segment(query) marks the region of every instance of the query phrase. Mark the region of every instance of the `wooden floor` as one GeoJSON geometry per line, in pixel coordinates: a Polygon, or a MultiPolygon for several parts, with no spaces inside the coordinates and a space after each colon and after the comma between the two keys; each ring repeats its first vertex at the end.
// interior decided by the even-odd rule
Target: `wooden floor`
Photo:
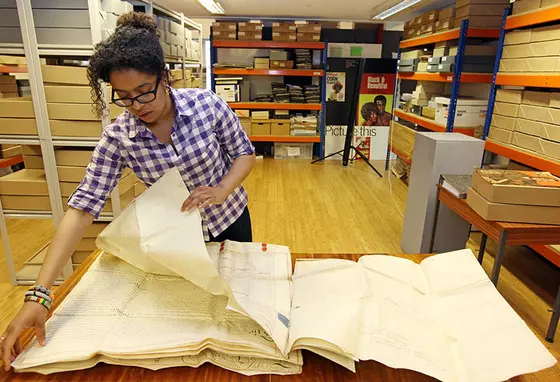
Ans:
{"type": "MultiPolygon", "coordinates": [[[[395,203],[390,196],[388,177],[380,178],[364,164],[355,164],[343,169],[338,161],[312,165],[307,162],[263,160],[257,163],[256,167],[245,184],[250,196],[250,208],[253,224],[254,240],[286,245],[295,253],[400,253],[400,238],[403,220],[397,208],[404,213],[407,193],[407,187],[399,180],[392,178],[395,203]]],[[[523,247],[508,248],[498,288],[502,294],[540,339],[544,336],[550,317],[549,311],[560,282],[560,270],[533,252],[523,247]]],[[[10,237],[17,268],[21,267],[24,261],[42,247],[52,234],[53,228],[51,222],[34,220],[10,220],[9,225],[10,237]]],[[[0,334],[4,330],[21,305],[22,296],[25,288],[10,286],[7,268],[2,247],[0,253],[0,334]]],[[[536,374],[519,377],[515,381],[560,381],[560,365],[536,374]]],[[[489,242],[483,266],[488,274],[492,268],[495,243],[489,242]]],[[[560,332],[554,345],[542,342],[549,348],[556,358],[560,360],[560,332]]],[[[479,237],[475,233],[467,245],[474,250],[478,249],[479,237]]]]}

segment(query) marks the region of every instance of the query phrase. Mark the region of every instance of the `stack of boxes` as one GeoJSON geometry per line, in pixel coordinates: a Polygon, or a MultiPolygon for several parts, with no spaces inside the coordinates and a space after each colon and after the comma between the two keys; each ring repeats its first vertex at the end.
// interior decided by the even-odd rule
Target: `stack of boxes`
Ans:
{"type": "Polygon", "coordinates": [[[467,202],[469,206],[486,220],[521,223],[546,224],[560,224],[560,207],[558,203],[560,199],[560,178],[545,172],[479,169],[474,172],[472,179],[472,185],[467,194],[467,202]]]}
{"type": "Polygon", "coordinates": [[[85,233],[82,240],[81,240],[72,256],[72,263],[74,270],[96,249],[95,241],[98,235],[107,227],[108,223],[100,222],[93,222],[88,228],[85,233]]]}
{"type": "Polygon", "coordinates": [[[24,169],[0,178],[0,199],[4,210],[41,211],[50,211],[51,209],[46,179],[44,170],[30,169],[24,169]]]}
{"type": "MultiPolygon", "coordinates": [[[[413,49],[415,50],[404,51],[401,53],[401,57],[398,66],[398,72],[413,72],[420,71],[418,67],[422,60],[422,57],[428,55],[430,52],[425,52],[421,49],[413,49]]],[[[424,65],[420,68],[423,69],[424,65]]],[[[427,63],[426,65],[425,65],[427,70],[427,63]]]]}
{"type": "Polygon", "coordinates": [[[504,45],[499,71],[504,73],[515,72],[529,73],[556,72],[560,72],[560,25],[554,25],[537,28],[514,30],[505,34],[504,45]]]}
{"type": "Polygon", "coordinates": [[[0,75],[0,98],[14,98],[18,97],[18,88],[15,76],[9,75],[0,75]]]}
{"type": "Polygon", "coordinates": [[[235,113],[238,118],[243,129],[247,135],[252,135],[252,130],[250,110],[242,109],[237,109],[236,108],[235,113]]]}
{"type": "Polygon", "coordinates": [[[496,100],[488,139],[497,141],[503,144],[515,146],[515,148],[554,161],[560,161],[560,93],[550,92],[543,92],[524,90],[497,89],[496,100]]]}
{"type": "Polygon", "coordinates": [[[301,136],[313,136],[317,135],[318,120],[316,115],[312,115],[304,116],[301,114],[297,114],[291,117],[289,133],[284,135],[301,136]]]}
{"type": "MultiPolygon", "coordinates": [[[[73,193],[83,179],[86,173],[86,168],[90,161],[93,151],[91,148],[65,148],[56,150],[55,155],[63,206],[65,211],[67,208],[66,201],[73,193]]],[[[130,169],[126,168],[118,184],[120,197],[121,208],[123,208],[131,202],[135,196],[134,185],[137,179],[130,169]]],[[[113,211],[110,198],[103,210],[104,213],[109,213],[113,211]]]]}
{"type": "Polygon", "coordinates": [[[321,32],[322,28],[321,23],[316,22],[296,21],[297,31],[297,41],[304,42],[317,42],[321,40],[321,32]]]}
{"type": "Polygon", "coordinates": [[[24,162],[25,169],[38,170],[44,170],[44,163],[40,146],[22,145],[22,151],[24,162]]]}
{"type": "Polygon", "coordinates": [[[455,11],[455,7],[452,6],[447,8],[440,10],[438,15],[438,19],[435,24],[435,28],[436,32],[440,32],[454,28],[455,11]]]}
{"type": "MultiPolygon", "coordinates": [[[[88,137],[100,137],[102,130],[101,118],[94,114],[91,96],[91,91],[87,77],[87,69],[82,67],[42,65],[42,71],[49,121],[52,137],[77,137],[81,138],[88,137]]],[[[115,118],[124,110],[111,103],[109,107],[111,119],[115,118]]],[[[112,90],[109,88],[109,95],[112,90]]]]}
{"type": "Polygon", "coordinates": [[[560,3],[558,0],[516,0],[513,4],[512,14],[514,15],[522,13],[534,11],[541,8],[545,8],[553,6],[558,6],[560,3]]]}
{"type": "Polygon", "coordinates": [[[254,66],[253,64],[254,69],[270,69],[270,59],[267,57],[255,57],[254,60],[254,66]]]}
{"type": "MultiPolygon", "coordinates": [[[[496,52],[497,48],[496,45],[466,45],[463,57],[463,61],[462,72],[485,73],[493,73],[496,52]]],[[[437,44],[432,57],[428,61],[427,71],[434,73],[438,72],[443,73],[453,73],[455,69],[455,64],[458,53],[458,46],[450,46],[445,43],[437,44]]]]}
{"type": "Polygon", "coordinates": [[[19,97],[20,98],[0,98],[0,133],[4,134],[27,135],[36,135],[38,134],[33,106],[31,99],[19,97]]]}
{"type": "Polygon", "coordinates": [[[259,20],[253,20],[245,22],[240,22],[237,24],[238,32],[238,39],[241,40],[258,41],[262,40],[263,23],[259,20]]]}
{"type": "Polygon", "coordinates": [[[183,38],[184,29],[182,24],[173,19],[169,19],[161,16],[155,18],[160,34],[160,43],[165,56],[183,57],[185,52],[184,49],[185,40],[183,38]]]}
{"type": "Polygon", "coordinates": [[[455,24],[458,28],[463,20],[469,20],[469,28],[500,28],[502,23],[504,9],[509,6],[510,0],[456,0],[455,24]]]}
{"type": "Polygon", "coordinates": [[[17,5],[15,0],[7,1],[0,2],[0,35],[3,43],[10,44],[21,44],[23,43],[17,9],[17,5]]]}
{"type": "Polygon", "coordinates": [[[226,22],[220,21],[222,22],[213,22],[212,27],[212,36],[214,40],[237,40],[237,22],[226,22]]]}
{"type": "Polygon", "coordinates": [[[297,40],[297,27],[295,22],[284,21],[280,22],[273,22],[272,26],[272,30],[273,34],[272,37],[273,41],[291,41],[293,42],[297,40]]]}
{"type": "Polygon", "coordinates": [[[435,82],[419,81],[415,89],[412,94],[411,104],[413,108],[412,112],[423,116],[430,119],[435,119],[436,113],[436,105],[434,101],[435,97],[444,94],[445,88],[445,83],[435,82]]]}
{"type": "Polygon", "coordinates": [[[8,144],[2,144],[1,146],[0,144],[1,152],[1,159],[5,159],[17,156],[22,154],[21,146],[20,145],[8,144]]]}
{"type": "Polygon", "coordinates": [[[438,20],[439,11],[435,10],[421,15],[416,17],[412,20],[405,23],[404,30],[404,38],[410,38],[432,34],[436,31],[436,23],[438,20]]]}

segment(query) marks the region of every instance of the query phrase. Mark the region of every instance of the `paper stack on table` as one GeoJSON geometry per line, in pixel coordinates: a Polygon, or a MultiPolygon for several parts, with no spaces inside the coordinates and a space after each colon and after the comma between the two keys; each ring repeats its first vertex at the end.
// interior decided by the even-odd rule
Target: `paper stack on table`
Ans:
{"type": "Polygon", "coordinates": [[[47,344],[43,349],[35,342],[12,363],[16,370],[46,373],[87,368],[99,362],[157,369],[175,366],[198,366],[206,361],[245,375],[301,373],[303,360],[299,349],[309,349],[354,371],[355,360],[375,360],[391,367],[412,369],[445,381],[499,381],[552,366],[556,361],[497,291],[468,249],[434,256],[418,264],[405,259],[381,255],[364,256],[357,262],[338,259],[297,261],[292,280],[290,254],[286,247],[253,243],[245,244],[232,242],[204,245],[198,212],[181,214],[178,209],[188,194],[177,171],[172,170],[128,207],[100,236],[98,246],[120,258],[105,253],[95,262],[47,323],[47,344]]]}

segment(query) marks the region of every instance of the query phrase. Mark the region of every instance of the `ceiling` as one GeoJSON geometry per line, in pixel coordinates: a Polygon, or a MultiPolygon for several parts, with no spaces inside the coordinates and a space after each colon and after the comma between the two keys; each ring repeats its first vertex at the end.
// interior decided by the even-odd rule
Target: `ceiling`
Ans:
{"type": "MultiPolygon", "coordinates": [[[[220,0],[226,12],[226,16],[272,18],[300,18],[336,20],[371,21],[371,17],[397,3],[402,0],[220,0]]],[[[191,18],[212,17],[209,13],[194,0],[160,0],[156,2],[166,7],[182,13],[191,18]]],[[[441,8],[448,4],[454,4],[454,0],[422,0],[422,2],[396,16],[390,18],[391,21],[405,21],[421,13],[432,9],[441,8]]]]}

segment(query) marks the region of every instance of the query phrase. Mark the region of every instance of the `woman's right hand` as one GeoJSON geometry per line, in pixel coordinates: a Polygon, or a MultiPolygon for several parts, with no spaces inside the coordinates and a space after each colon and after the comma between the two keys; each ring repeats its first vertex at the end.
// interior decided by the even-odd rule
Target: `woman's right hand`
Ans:
{"type": "Polygon", "coordinates": [[[45,324],[47,311],[43,305],[30,301],[24,304],[19,312],[9,325],[5,331],[0,337],[0,357],[3,361],[5,371],[10,371],[11,363],[20,352],[19,337],[25,328],[35,328],[38,342],[41,346],[45,346],[45,324]]]}

